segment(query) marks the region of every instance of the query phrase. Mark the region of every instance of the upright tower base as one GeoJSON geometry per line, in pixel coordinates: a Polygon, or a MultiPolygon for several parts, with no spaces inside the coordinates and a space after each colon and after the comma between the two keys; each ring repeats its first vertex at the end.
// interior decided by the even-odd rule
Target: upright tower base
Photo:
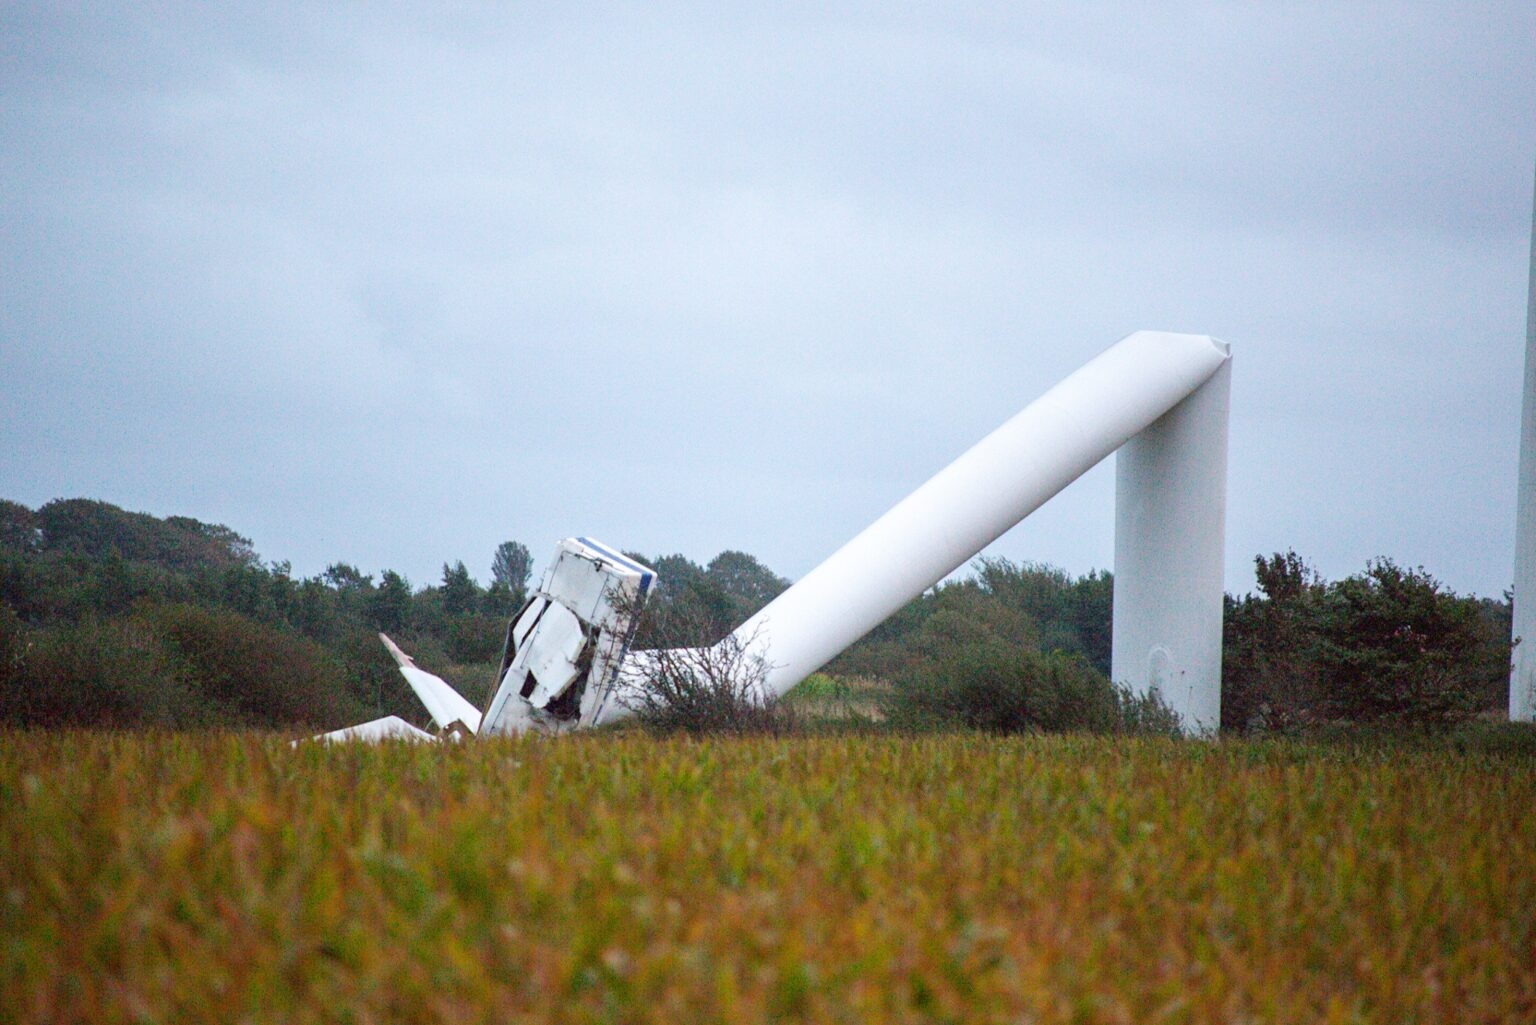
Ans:
{"type": "Polygon", "coordinates": [[[1205,383],[1119,449],[1116,458],[1116,523],[1113,613],[1112,678],[1142,696],[1154,690],[1182,719],[1187,733],[1214,733],[1220,726],[1225,518],[1230,362],[1223,364],[1205,383]]]}

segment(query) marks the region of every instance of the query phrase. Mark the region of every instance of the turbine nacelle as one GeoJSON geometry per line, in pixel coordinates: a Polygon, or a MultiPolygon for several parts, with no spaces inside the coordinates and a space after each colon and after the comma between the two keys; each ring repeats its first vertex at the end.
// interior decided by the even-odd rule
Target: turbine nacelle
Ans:
{"type": "Polygon", "coordinates": [[[555,732],[600,723],[618,707],[619,671],[629,650],[641,609],[656,580],[655,571],[591,538],[562,539],[538,587],[509,624],[493,695],[484,715],[442,678],[422,669],[385,634],[378,635],[439,730],[434,736],[393,715],[322,735],[323,740],[451,739],[482,735],[512,735],[530,731],[555,732]]]}

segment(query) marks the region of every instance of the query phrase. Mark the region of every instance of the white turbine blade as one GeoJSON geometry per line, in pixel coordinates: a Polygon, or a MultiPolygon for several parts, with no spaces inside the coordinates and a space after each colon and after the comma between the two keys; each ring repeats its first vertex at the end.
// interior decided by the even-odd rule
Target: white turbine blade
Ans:
{"type": "Polygon", "coordinates": [[[433,719],[442,729],[447,729],[455,723],[460,723],[471,733],[478,733],[482,714],[446,682],[439,677],[413,666],[401,666],[400,671],[417,694],[433,719]]]}
{"type": "Polygon", "coordinates": [[[446,682],[439,677],[416,667],[412,659],[402,651],[382,632],[379,636],[396,661],[400,671],[439,727],[446,730],[458,723],[471,734],[477,734],[481,723],[481,713],[446,682]]]}
{"type": "Polygon", "coordinates": [[[434,736],[412,725],[399,717],[393,715],[319,735],[312,739],[327,742],[374,742],[390,739],[400,739],[431,742],[437,740],[434,736]]]}
{"type": "Polygon", "coordinates": [[[413,659],[405,653],[385,634],[381,632],[378,636],[398,665],[403,667],[415,665],[413,659]]]}

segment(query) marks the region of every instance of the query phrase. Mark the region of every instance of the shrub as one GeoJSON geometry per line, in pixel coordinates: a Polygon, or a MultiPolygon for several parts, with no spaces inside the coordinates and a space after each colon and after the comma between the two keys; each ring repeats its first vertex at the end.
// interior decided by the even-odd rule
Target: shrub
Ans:
{"type": "Polygon", "coordinates": [[[1405,570],[1385,559],[1372,562],[1365,573],[1325,584],[1293,551],[1255,560],[1260,596],[1248,596],[1227,606],[1222,717],[1227,729],[1305,731],[1332,722],[1442,731],[1497,706],[1509,673],[1508,626],[1485,602],[1451,593],[1422,569],[1405,570]]]}
{"type": "Polygon", "coordinates": [[[1113,684],[1117,709],[1117,728],[1119,732],[1144,735],[1175,737],[1184,737],[1183,721],[1177,712],[1167,705],[1158,691],[1154,689],[1143,695],[1136,694],[1126,684],[1113,684]]]}
{"type": "Polygon", "coordinates": [[[1142,704],[1125,697],[1082,657],[1061,652],[1044,653],[994,642],[954,647],[899,679],[888,698],[886,713],[891,724],[905,728],[963,727],[999,733],[1082,731],[1115,732],[1125,727],[1121,702],[1140,712],[1142,704]]]}
{"type": "Polygon", "coordinates": [[[507,622],[505,618],[480,614],[456,616],[448,621],[445,630],[445,648],[450,660],[457,664],[473,664],[495,662],[500,656],[507,632],[507,622]]]}
{"type": "Polygon", "coordinates": [[[621,616],[638,612],[636,636],[645,638],[649,649],[632,653],[625,664],[625,681],[619,699],[644,727],[656,732],[702,734],[784,734],[795,729],[800,719],[791,707],[765,688],[769,666],[755,650],[756,636],[720,635],[718,611],[698,603],[675,601],[620,607],[621,616]]]}
{"type": "Polygon", "coordinates": [[[1318,658],[1326,687],[1325,705],[1334,717],[1356,722],[1386,722],[1437,728],[1465,721],[1479,713],[1488,675],[1507,681],[1509,670],[1508,649],[1486,643],[1485,622],[1476,603],[1442,591],[1440,583],[1422,570],[1403,570],[1388,560],[1377,560],[1362,575],[1352,576],[1326,589],[1318,658]]]}
{"type": "Polygon", "coordinates": [[[141,619],[91,619],[26,631],[6,605],[0,616],[0,674],[0,722],[23,727],[182,727],[215,725],[221,720],[201,699],[189,680],[187,669],[141,619]]]}
{"type": "Polygon", "coordinates": [[[367,709],[349,696],[341,664],[321,645],[290,630],[259,623],[235,612],[184,605],[149,606],[140,614],[179,659],[200,696],[218,710],[220,717],[242,725],[263,727],[330,726],[358,720],[367,709]]]}
{"type": "Polygon", "coordinates": [[[791,708],[766,691],[767,664],[750,649],[750,645],[731,634],[714,645],[655,649],[633,655],[630,664],[639,677],[625,690],[622,700],[644,726],[656,732],[684,732],[692,734],[783,734],[794,731],[798,718],[791,708]]]}

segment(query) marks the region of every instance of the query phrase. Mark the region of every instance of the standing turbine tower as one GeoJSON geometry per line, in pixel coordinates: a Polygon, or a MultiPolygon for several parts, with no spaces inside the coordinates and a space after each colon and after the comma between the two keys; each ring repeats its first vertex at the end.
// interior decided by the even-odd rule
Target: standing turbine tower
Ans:
{"type": "Polygon", "coordinates": [[[1536,192],[1533,192],[1533,215],[1528,296],[1526,351],[1518,477],[1515,566],[1512,617],[1512,637],[1516,642],[1510,679],[1508,715],[1511,720],[1530,721],[1536,718],[1536,192]]]}

